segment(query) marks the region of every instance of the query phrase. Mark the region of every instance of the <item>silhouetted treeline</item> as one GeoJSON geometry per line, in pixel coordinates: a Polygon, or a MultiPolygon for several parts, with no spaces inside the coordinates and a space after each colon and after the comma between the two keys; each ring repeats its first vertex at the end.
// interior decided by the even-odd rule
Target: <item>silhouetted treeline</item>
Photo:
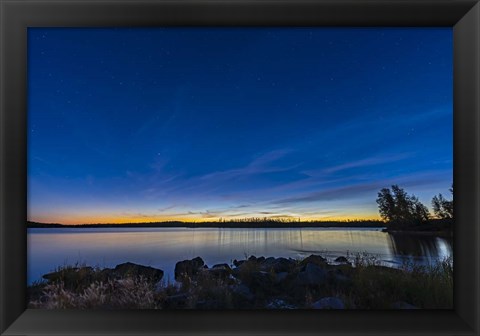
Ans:
{"type": "MultiPolygon", "coordinates": [[[[442,194],[433,197],[432,201],[432,205],[434,216],[431,215],[427,207],[419,201],[415,195],[411,195],[397,185],[392,185],[391,188],[384,188],[380,190],[376,201],[378,205],[380,215],[385,222],[389,230],[404,231],[452,231],[454,222],[453,213],[453,200],[448,200],[444,198],[442,194]]],[[[450,191],[453,197],[453,185],[450,191]]]]}
{"type": "Polygon", "coordinates": [[[30,228],[95,228],[121,227],[151,228],[160,227],[177,227],[200,228],[210,227],[215,228],[289,228],[312,227],[379,227],[377,228],[385,227],[385,223],[378,220],[356,220],[334,221],[304,221],[285,219],[257,218],[247,218],[245,219],[196,222],[169,221],[161,222],[135,223],[127,223],[123,224],[113,223],[81,224],[72,225],[53,223],[49,223],[27,222],[27,227],[30,228]]]}

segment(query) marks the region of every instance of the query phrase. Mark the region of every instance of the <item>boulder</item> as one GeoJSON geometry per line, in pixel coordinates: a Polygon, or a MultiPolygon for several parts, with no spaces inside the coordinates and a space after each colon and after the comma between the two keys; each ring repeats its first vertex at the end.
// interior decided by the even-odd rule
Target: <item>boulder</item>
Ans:
{"type": "Polygon", "coordinates": [[[346,257],[342,256],[338,256],[340,257],[337,257],[334,261],[338,263],[349,263],[349,261],[346,257]]]}
{"type": "Polygon", "coordinates": [[[55,272],[43,275],[43,278],[51,282],[62,281],[66,288],[73,289],[80,287],[88,286],[95,281],[106,281],[116,279],[120,279],[136,277],[142,277],[150,281],[157,282],[161,280],[164,274],[163,270],[157,269],[152,267],[139,265],[129,262],[117,265],[114,269],[108,268],[96,271],[91,267],[74,267],[68,268],[55,272]]]}
{"type": "Polygon", "coordinates": [[[152,281],[157,282],[162,279],[164,274],[163,270],[157,269],[152,267],[140,265],[129,262],[117,265],[114,269],[114,276],[118,278],[137,277],[142,277],[152,281]]]}
{"type": "Polygon", "coordinates": [[[245,261],[246,260],[240,260],[234,259],[233,261],[233,265],[236,267],[238,267],[242,265],[245,261]]]}
{"type": "Polygon", "coordinates": [[[63,282],[65,287],[71,289],[91,285],[89,284],[97,279],[94,279],[95,273],[92,267],[85,266],[87,267],[67,267],[58,271],[46,274],[42,276],[42,277],[50,282],[63,282]]]}
{"type": "Polygon", "coordinates": [[[311,254],[313,255],[311,255],[300,262],[300,266],[304,266],[310,263],[311,264],[313,264],[323,268],[324,266],[325,268],[328,264],[326,259],[321,256],[311,254]]]}
{"type": "Polygon", "coordinates": [[[213,277],[223,279],[227,278],[232,274],[232,270],[229,265],[225,264],[217,264],[212,267],[212,268],[204,270],[205,274],[206,274],[213,277]]]}
{"type": "Polygon", "coordinates": [[[345,309],[345,305],[343,301],[341,299],[334,297],[325,297],[315,302],[311,305],[312,309],[345,309]]]}
{"type": "Polygon", "coordinates": [[[225,263],[221,263],[223,264],[216,264],[212,266],[212,269],[219,268],[227,269],[231,269],[229,265],[225,263]]]}
{"type": "Polygon", "coordinates": [[[294,260],[281,257],[279,258],[268,258],[261,264],[260,268],[265,271],[272,271],[276,273],[283,272],[289,272],[295,265],[296,264],[294,260]]]}
{"type": "Polygon", "coordinates": [[[43,278],[50,281],[64,281],[66,277],[67,278],[73,278],[77,279],[82,277],[87,276],[93,273],[93,269],[94,268],[86,266],[88,267],[68,267],[55,272],[47,273],[49,274],[45,274],[41,277],[43,278]]]}
{"type": "Polygon", "coordinates": [[[111,279],[114,279],[118,277],[115,274],[115,273],[114,269],[106,268],[104,269],[103,269],[99,272],[98,272],[96,276],[96,280],[105,282],[111,279]]]}
{"type": "Polygon", "coordinates": [[[258,264],[256,260],[248,260],[243,262],[238,266],[232,270],[232,275],[237,278],[241,280],[246,280],[250,278],[252,273],[257,271],[260,270],[259,264],[258,264]]]}
{"type": "Polygon", "coordinates": [[[275,261],[275,257],[269,257],[265,259],[262,261],[266,263],[270,263],[274,261],[275,261]]]}
{"type": "Polygon", "coordinates": [[[263,271],[255,271],[251,273],[252,285],[252,286],[264,289],[268,289],[271,287],[272,283],[272,276],[269,272],[263,271]]]}
{"type": "Polygon", "coordinates": [[[350,272],[346,272],[343,270],[338,268],[334,268],[329,270],[328,273],[330,280],[332,283],[338,286],[345,286],[350,285],[352,284],[352,280],[350,276],[350,272]]]}
{"type": "Polygon", "coordinates": [[[174,273],[175,280],[178,280],[186,276],[192,276],[196,275],[205,264],[203,260],[199,257],[189,260],[184,260],[176,263],[174,273]]]}
{"type": "Polygon", "coordinates": [[[295,284],[301,286],[317,286],[325,284],[327,279],[327,272],[322,268],[313,263],[309,263],[305,266],[303,271],[299,272],[295,280],[295,284]]]}

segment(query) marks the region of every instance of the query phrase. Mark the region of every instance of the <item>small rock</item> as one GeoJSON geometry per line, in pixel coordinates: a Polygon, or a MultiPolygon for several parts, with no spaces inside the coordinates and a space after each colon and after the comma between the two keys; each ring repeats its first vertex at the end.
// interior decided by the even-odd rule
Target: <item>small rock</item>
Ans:
{"type": "Polygon", "coordinates": [[[195,259],[181,261],[176,263],[174,273],[175,280],[181,279],[182,277],[187,276],[192,276],[197,274],[201,268],[205,265],[204,260],[199,257],[193,258],[195,259]]]}
{"type": "Polygon", "coordinates": [[[311,254],[313,255],[311,255],[300,262],[300,265],[303,266],[308,264],[309,263],[316,265],[320,267],[324,267],[328,265],[327,260],[321,256],[311,254]]]}
{"type": "Polygon", "coordinates": [[[265,306],[266,309],[296,309],[297,307],[293,305],[288,303],[285,301],[281,299],[274,299],[265,306]]]}
{"type": "Polygon", "coordinates": [[[343,301],[341,299],[334,297],[325,297],[313,303],[311,307],[314,309],[345,309],[345,305],[343,301]]]}
{"type": "Polygon", "coordinates": [[[240,260],[234,259],[233,261],[233,265],[236,267],[238,267],[242,265],[245,261],[246,260],[240,260]]]}
{"type": "Polygon", "coordinates": [[[270,273],[265,271],[255,271],[251,273],[251,275],[253,284],[259,287],[266,287],[270,286],[272,281],[272,277],[270,273]]]}
{"type": "Polygon", "coordinates": [[[340,257],[337,257],[334,261],[338,263],[349,263],[349,261],[346,257],[342,256],[338,256],[340,257]]]}
{"type": "Polygon", "coordinates": [[[231,269],[229,265],[225,263],[221,263],[223,264],[216,264],[212,266],[212,269],[218,268],[227,269],[231,269]]]}
{"type": "Polygon", "coordinates": [[[288,272],[294,267],[295,263],[295,261],[291,259],[287,259],[282,257],[278,258],[267,258],[261,265],[261,269],[267,271],[272,271],[276,273],[283,272],[288,272]]]}
{"type": "Polygon", "coordinates": [[[327,277],[327,272],[323,269],[316,265],[311,263],[308,263],[302,272],[299,272],[295,280],[295,285],[306,286],[316,286],[321,285],[326,283],[327,277]]]}
{"type": "Polygon", "coordinates": [[[257,261],[248,260],[243,262],[238,266],[232,270],[232,274],[234,277],[241,278],[246,278],[244,277],[250,278],[251,273],[259,270],[259,266],[257,262],[257,261]]]}
{"type": "Polygon", "coordinates": [[[205,274],[209,275],[216,278],[223,279],[228,278],[232,272],[231,268],[226,264],[218,264],[220,265],[215,265],[210,269],[204,269],[205,274]]]}

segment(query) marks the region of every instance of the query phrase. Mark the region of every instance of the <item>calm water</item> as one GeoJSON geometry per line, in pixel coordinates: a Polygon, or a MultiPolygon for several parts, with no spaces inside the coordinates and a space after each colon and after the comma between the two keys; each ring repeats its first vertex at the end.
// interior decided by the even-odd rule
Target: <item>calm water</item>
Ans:
{"type": "Polygon", "coordinates": [[[230,262],[234,259],[243,259],[248,255],[302,258],[316,252],[333,259],[341,255],[367,252],[375,256],[388,266],[400,265],[407,258],[413,258],[419,262],[426,263],[452,255],[452,243],[450,239],[432,236],[410,235],[394,235],[382,232],[380,229],[360,228],[248,229],[202,228],[195,229],[187,228],[97,228],[85,229],[65,228],[63,229],[28,229],[28,283],[41,279],[42,275],[54,270],[57,266],[79,262],[93,266],[110,267],[127,261],[159,268],[165,271],[165,280],[173,280],[173,272],[176,261],[201,256],[209,266],[217,263],[230,262]]]}

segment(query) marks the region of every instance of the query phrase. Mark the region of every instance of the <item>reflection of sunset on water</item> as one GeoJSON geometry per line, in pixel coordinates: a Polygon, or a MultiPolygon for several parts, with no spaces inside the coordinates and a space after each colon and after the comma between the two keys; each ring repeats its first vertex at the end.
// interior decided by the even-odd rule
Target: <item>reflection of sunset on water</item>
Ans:
{"type": "Polygon", "coordinates": [[[147,229],[143,228],[109,228],[67,229],[29,229],[28,241],[29,273],[29,281],[37,280],[44,274],[63,264],[86,263],[91,266],[110,267],[128,261],[160,268],[166,271],[167,276],[172,272],[176,261],[201,256],[210,266],[217,263],[230,262],[234,259],[241,259],[248,255],[265,256],[279,256],[299,258],[314,254],[321,254],[333,259],[337,256],[366,252],[391,265],[400,264],[405,257],[412,256],[418,261],[425,262],[452,255],[451,241],[443,238],[425,236],[421,240],[416,236],[403,235],[399,238],[377,229],[330,229],[326,228],[274,229],[164,228],[147,229]]]}

